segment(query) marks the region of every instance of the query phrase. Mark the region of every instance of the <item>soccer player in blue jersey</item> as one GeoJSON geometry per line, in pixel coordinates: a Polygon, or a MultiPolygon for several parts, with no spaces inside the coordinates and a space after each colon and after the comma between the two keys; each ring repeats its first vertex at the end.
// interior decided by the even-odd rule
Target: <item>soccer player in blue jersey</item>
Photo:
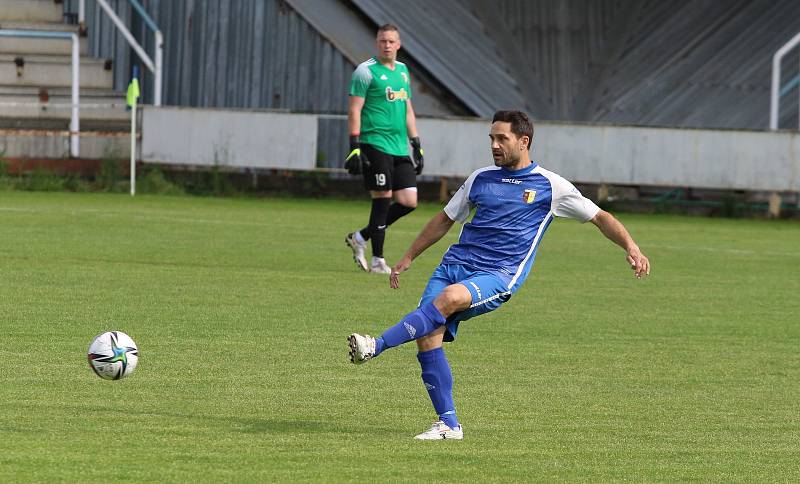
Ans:
{"type": "Polygon", "coordinates": [[[494,116],[489,136],[495,165],[479,169],[471,174],[443,210],[430,220],[401,259],[391,268],[390,283],[392,288],[399,288],[399,275],[409,269],[413,260],[445,235],[456,221],[464,223],[458,242],[449,248],[427,284],[418,307],[378,337],[353,333],[348,338],[351,362],[360,364],[374,358],[387,349],[416,339],[423,381],[438,417],[431,428],[415,437],[420,440],[463,439],[463,429],[457,418],[452,394],[453,378],[442,344],[455,339],[459,323],[496,309],[509,300],[524,282],[532,267],[541,238],[554,217],[566,217],[584,222],[591,221],[602,233],[626,252],[626,259],[638,279],[650,273],[650,263],[621,223],[581,194],[569,181],[531,161],[529,152],[533,136],[533,125],[524,113],[517,111],[498,111],[494,116]],[[473,218],[466,222],[473,209],[473,218]]]}

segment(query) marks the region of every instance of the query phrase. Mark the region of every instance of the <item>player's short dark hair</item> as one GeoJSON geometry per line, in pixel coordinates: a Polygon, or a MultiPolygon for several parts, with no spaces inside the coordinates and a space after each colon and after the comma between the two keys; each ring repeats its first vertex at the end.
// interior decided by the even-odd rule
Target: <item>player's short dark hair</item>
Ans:
{"type": "Polygon", "coordinates": [[[381,32],[390,31],[394,31],[398,33],[399,36],[399,31],[398,27],[392,24],[388,23],[385,24],[381,25],[378,29],[377,34],[378,36],[381,32]]]}
{"type": "Polygon", "coordinates": [[[530,119],[524,112],[512,110],[500,110],[495,113],[493,117],[492,123],[497,122],[507,122],[511,124],[511,131],[520,138],[523,136],[528,136],[529,140],[528,148],[530,149],[532,143],[534,130],[533,122],[530,119]]]}

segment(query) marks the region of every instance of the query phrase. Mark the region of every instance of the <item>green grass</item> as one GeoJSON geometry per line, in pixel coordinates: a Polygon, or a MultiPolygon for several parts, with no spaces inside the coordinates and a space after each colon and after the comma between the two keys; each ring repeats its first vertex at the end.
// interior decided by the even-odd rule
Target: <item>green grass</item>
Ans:
{"type": "MultiPolygon", "coordinates": [[[[621,252],[590,225],[558,220],[544,238],[534,270],[524,287],[501,310],[462,324],[458,342],[446,347],[456,381],[456,405],[467,435],[463,442],[414,442],[411,438],[435,418],[421,382],[413,344],[392,350],[361,368],[348,364],[344,337],[353,330],[377,334],[415,306],[425,282],[458,229],[419,258],[394,292],[385,278],[357,272],[343,243],[344,234],[367,220],[367,201],[222,199],[94,194],[0,192],[0,481],[297,481],[676,481],[799,481],[800,469],[800,226],[796,222],[620,215],[654,265],[650,279],[636,281],[621,252]],[[117,382],[102,381],[89,370],[84,354],[93,335],[110,328],[125,331],[138,342],[142,358],[133,376],[117,382]]],[[[427,204],[390,228],[386,253],[392,263],[440,206],[427,204]]]]}

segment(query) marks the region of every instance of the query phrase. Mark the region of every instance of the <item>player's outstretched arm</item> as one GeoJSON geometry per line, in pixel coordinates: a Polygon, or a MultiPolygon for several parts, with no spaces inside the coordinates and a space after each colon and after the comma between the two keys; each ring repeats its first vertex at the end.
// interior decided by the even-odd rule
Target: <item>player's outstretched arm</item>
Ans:
{"type": "Polygon", "coordinates": [[[631,267],[634,271],[636,277],[640,278],[650,273],[650,263],[647,257],[643,254],[626,229],[612,214],[601,209],[593,219],[590,221],[595,224],[606,237],[618,245],[626,251],[626,258],[631,267]]]}
{"type": "Polygon", "coordinates": [[[401,259],[392,267],[392,271],[390,277],[390,286],[395,289],[399,287],[399,274],[409,269],[413,260],[429,247],[441,239],[449,230],[455,222],[447,216],[443,210],[434,216],[425,226],[401,259]]]}

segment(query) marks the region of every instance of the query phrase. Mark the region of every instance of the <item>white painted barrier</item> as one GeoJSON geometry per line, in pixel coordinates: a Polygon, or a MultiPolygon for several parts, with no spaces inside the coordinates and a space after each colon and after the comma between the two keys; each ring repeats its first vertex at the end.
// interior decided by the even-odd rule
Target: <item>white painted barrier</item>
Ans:
{"type": "MultiPolygon", "coordinates": [[[[701,188],[779,191],[800,191],[800,135],[795,132],[742,131],[583,125],[537,122],[535,128],[532,157],[545,168],[552,170],[575,182],[639,185],[678,186],[701,188]]],[[[418,126],[425,150],[425,173],[444,176],[465,176],[478,167],[492,164],[488,134],[490,121],[419,119],[418,126]]]]}
{"type": "MultiPolygon", "coordinates": [[[[717,130],[564,124],[550,122],[536,122],[532,156],[535,161],[575,182],[775,191],[800,191],[800,134],[792,132],[717,130]]],[[[199,165],[217,164],[241,167],[313,170],[316,166],[318,116],[285,113],[162,107],[158,108],[147,106],[144,111],[142,142],[144,161],[199,165]]],[[[425,151],[425,175],[465,177],[474,169],[492,164],[489,139],[490,121],[482,120],[424,118],[417,122],[425,151]]]]}
{"type": "Polygon", "coordinates": [[[143,110],[142,133],[142,160],[172,164],[203,165],[257,168],[275,168],[301,170],[313,170],[316,165],[317,143],[317,119],[314,115],[228,110],[145,106],[143,110]]]}

